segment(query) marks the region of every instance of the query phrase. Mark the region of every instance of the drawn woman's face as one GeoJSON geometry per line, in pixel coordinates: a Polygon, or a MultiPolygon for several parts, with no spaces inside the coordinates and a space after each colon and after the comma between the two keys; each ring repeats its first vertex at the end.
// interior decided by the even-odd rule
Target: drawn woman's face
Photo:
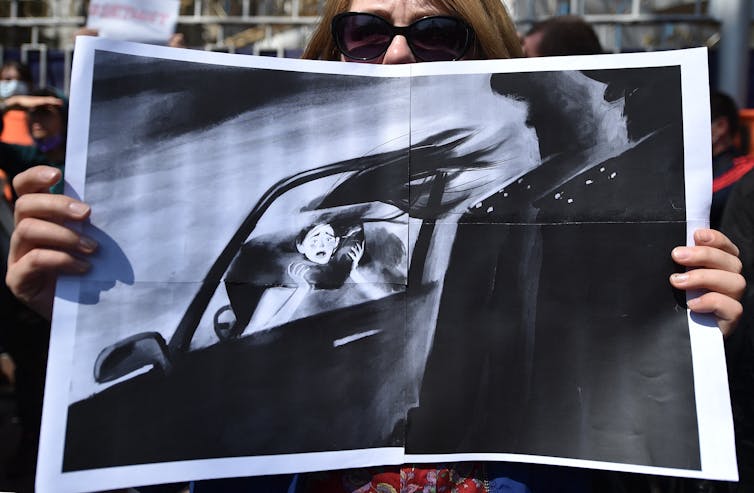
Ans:
{"type": "Polygon", "coordinates": [[[325,264],[329,262],[339,243],[339,238],[335,236],[333,228],[328,224],[322,224],[314,227],[308,232],[301,243],[297,243],[297,250],[301,253],[309,260],[318,264],[325,264]]]}

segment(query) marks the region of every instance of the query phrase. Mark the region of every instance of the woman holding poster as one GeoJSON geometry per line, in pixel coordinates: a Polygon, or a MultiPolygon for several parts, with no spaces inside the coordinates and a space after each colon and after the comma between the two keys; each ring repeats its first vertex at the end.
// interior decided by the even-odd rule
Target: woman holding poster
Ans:
{"type": "MultiPolygon", "coordinates": [[[[306,58],[388,64],[515,57],[522,55],[515,29],[502,4],[496,0],[463,1],[459,0],[339,0],[327,2],[323,19],[304,55],[306,58]]],[[[63,223],[85,221],[92,211],[88,205],[69,197],[51,195],[44,192],[61,178],[60,171],[38,166],[19,176],[14,183],[19,196],[16,212],[17,227],[11,245],[7,283],[18,297],[45,316],[50,317],[55,278],[59,272],[85,273],[90,265],[83,259],[97,249],[96,243],[66,227],[63,223]]],[[[297,480],[296,491],[327,492],[350,491],[415,491],[424,488],[461,488],[465,491],[509,491],[512,487],[525,491],[524,481],[509,480],[505,475],[534,476],[509,466],[474,464],[384,468],[303,476],[297,480]]],[[[705,294],[688,301],[689,307],[694,312],[714,313],[724,334],[733,330],[741,313],[740,299],[744,285],[737,248],[723,235],[713,230],[700,230],[695,233],[696,246],[675,248],[671,257],[679,264],[693,269],[686,273],[674,275],[670,281],[673,287],[686,290],[706,290],[705,294]]],[[[553,480],[562,492],[562,482],[569,482],[575,490],[583,491],[590,486],[582,475],[553,480]]],[[[234,483],[229,491],[261,491],[268,486],[249,480],[242,485],[234,483]]],[[[223,484],[196,484],[195,492],[222,491],[223,484]]],[[[475,403],[468,402],[470,414],[475,403]]]]}

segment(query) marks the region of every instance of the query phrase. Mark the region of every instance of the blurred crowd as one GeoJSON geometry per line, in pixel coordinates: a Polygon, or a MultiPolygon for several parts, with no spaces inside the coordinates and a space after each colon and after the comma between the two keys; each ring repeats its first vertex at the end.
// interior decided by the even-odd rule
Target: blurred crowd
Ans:
{"type": "MultiPolygon", "coordinates": [[[[49,322],[18,301],[3,282],[0,291],[0,441],[0,490],[31,491],[37,452],[49,328],[49,322]]],[[[63,170],[65,164],[68,103],[61,90],[36,88],[28,66],[10,59],[0,69],[0,221],[0,259],[5,273],[10,238],[13,227],[13,209],[16,196],[12,186],[14,176],[33,165],[48,164],[63,170]]],[[[739,109],[729,96],[714,91],[711,96],[711,126],[713,197],[710,219],[711,227],[721,230],[740,248],[744,274],[749,281],[754,267],[754,159],[748,129],[739,119],[739,109]]],[[[731,396],[733,407],[741,482],[737,485],[661,480],[641,489],[648,491],[754,491],[754,314],[754,289],[749,287],[744,298],[744,315],[738,328],[726,341],[731,396]]],[[[599,40],[591,26],[576,16],[560,16],[536,23],[520,38],[526,57],[602,54],[599,40]]],[[[621,491],[633,491],[638,482],[623,478],[621,491]]],[[[158,491],[181,491],[185,485],[172,485],[158,491]]],[[[182,38],[178,34],[170,43],[174,46],[182,46],[182,38]]],[[[62,184],[57,184],[52,191],[62,194],[62,184]]],[[[97,35],[83,31],[78,34],[97,35]]]]}
{"type": "MultiPolygon", "coordinates": [[[[3,400],[0,409],[1,442],[4,446],[0,468],[0,489],[4,489],[3,481],[7,482],[7,488],[23,490],[32,484],[37,451],[49,329],[49,322],[18,301],[3,282],[0,291],[1,320],[0,329],[0,395],[3,400]]],[[[0,67],[0,106],[2,113],[0,124],[0,186],[3,192],[0,201],[0,244],[3,278],[6,270],[10,237],[13,226],[13,208],[15,193],[11,185],[14,175],[36,164],[48,164],[62,169],[64,165],[67,121],[67,103],[61,91],[35,88],[29,68],[18,61],[8,60],[0,67]]],[[[53,191],[62,192],[61,184],[53,191]]]]}

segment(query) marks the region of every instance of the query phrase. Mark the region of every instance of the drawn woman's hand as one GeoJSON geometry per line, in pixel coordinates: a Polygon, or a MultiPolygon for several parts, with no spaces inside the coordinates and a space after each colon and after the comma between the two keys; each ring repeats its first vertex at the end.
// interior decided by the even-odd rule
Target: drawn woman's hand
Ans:
{"type": "Polygon", "coordinates": [[[364,242],[353,245],[350,250],[347,254],[352,261],[352,270],[357,268],[360,260],[363,256],[364,250],[364,242]]]}
{"type": "Polygon", "coordinates": [[[308,265],[298,262],[292,262],[288,267],[287,272],[290,277],[295,281],[297,285],[297,289],[302,289],[309,290],[311,287],[311,285],[305,276],[310,269],[308,265]]]}
{"type": "Polygon", "coordinates": [[[262,326],[265,329],[276,327],[291,321],[297,309],[309,294],[311,289],[311,283],[305,278],[310,268],[307,264],[299,262],[293,262],[287,266],[287,273],[291,279],[293,279],[297,285],[296,289],[291,294],[276,311],[262,326]]]}

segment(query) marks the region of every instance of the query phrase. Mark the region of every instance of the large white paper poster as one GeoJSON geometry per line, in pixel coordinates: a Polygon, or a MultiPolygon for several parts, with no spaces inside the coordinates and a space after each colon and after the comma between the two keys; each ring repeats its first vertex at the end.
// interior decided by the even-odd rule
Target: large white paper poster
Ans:
{"type": "Polygon", "coordinates": [[[40,491],[94,490],[172,481],[333,469],[413,461],[488,460],[543,463],[719,479],[735,479],[736,468],[721,335],[708,319],[687,316],[682,294],[670,289],[671,250],[705,222],[711,193],[709,130],[704,50],[562,59],[438,63],[387,67],[224,55],[83,38],[77,43],[67,168],[68,192],[92,204],[93,214],[84,232],[101,243],[89,275],[59,279],[46,390],[38,484],[40,491]]]}
{"type": "Polygon", "coordinates": [[[149,43],[166,43],[175,31],[180,5],[180,0],[153,0],[149,2],[145,2],[138,0],[91,0],[89,4],[86,28],[97,30],[100,36],[112,39],[134,41],[149,43]]]}

